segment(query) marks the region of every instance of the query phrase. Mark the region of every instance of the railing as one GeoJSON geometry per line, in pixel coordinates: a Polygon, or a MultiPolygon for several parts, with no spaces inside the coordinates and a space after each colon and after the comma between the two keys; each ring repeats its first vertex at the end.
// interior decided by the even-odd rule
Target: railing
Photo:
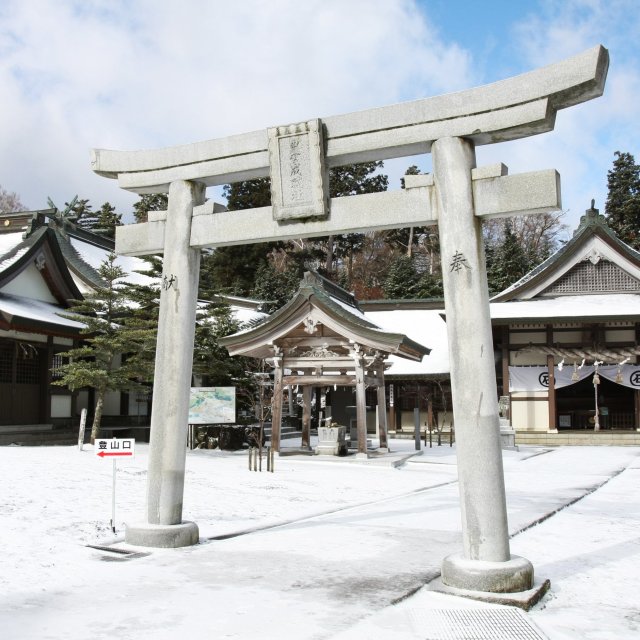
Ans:
{"type": "MultiPolygon", "coordinates": [[[[636,425],[635,414],[631,412],[612,412],[604,415],[601,411],[599,418],[600,429],[613,430],[636,430],[636,425]]],[[[590,430],[594,429],[594,410],[589,411],[574,411],[563,415],[571,415],[571,423],[565,427],[560,421],[560,428],[565,428],[570,430],[583,429],[590,430]]]]}

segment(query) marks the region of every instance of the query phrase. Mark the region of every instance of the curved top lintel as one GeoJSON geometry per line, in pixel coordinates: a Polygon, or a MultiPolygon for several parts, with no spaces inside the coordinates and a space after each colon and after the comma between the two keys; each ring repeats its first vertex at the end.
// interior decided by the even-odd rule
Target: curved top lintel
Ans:
{"type": "MultiPolygon", "coordinates": [[[[603,92],[609,63],[608,51],[600,45],[571,58],[510,78],[464,91],[321,119],[326,129],[327,156],[331,165],[340,165],[340,157],[364,159],[400,157],[417,151],[418,147],[428,150],[434,140],[451,135],[470,138],[481,144],[517,139],[552,129],[556,111],[600,96],[603,92]],[[509,114],[512,110],[544,99],[548,102],[547,114],[533,122],[523,122],[514,127],[509,114]],[[402,145],[396,143],[401,129],[402,145]]],[[[195,169],[193,179],[205,180],[209,176],[219,176],[221,184],[227,175],[243,180],[244,173],[253,177],[266,173],[267,130],[189,144],[153,150],[128,151],[92,150],[91,167],[98,175],[114,178],[129,174],[126,188],[136,190],[137,178],[131,174],[145,175],[140,184],[160,184],[172,179],[173,172],[187,180],[192,165],[195,169]],[[150,173],[163,171],[157,183],[150,173]]]]}

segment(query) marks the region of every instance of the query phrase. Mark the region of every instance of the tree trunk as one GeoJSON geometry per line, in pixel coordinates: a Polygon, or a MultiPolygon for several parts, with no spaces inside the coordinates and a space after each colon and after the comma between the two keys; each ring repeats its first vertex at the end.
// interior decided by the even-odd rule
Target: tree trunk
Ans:
{"type": "Polygon", "coordinates": [[[104,401],[105,389],[101,388],[96,390],[97,392],[97,399],[94,412],[94,416],[90,438],[90,442],[93,446],[98,435],[100,427],[104,401]]]}
{"type": "Polygon", "coordinates": [[[407,245],[407,256],[410,257],[412,256],[412,248],[414,236],[414,227],[410,227],[409,237],[407,245]]]}
{"type": "Polygon", "coordinates": [[[326,268],[327,274],[331,275],[333,270],[334,241],[334,236],[330,235],[327,240],[326,268]]]}

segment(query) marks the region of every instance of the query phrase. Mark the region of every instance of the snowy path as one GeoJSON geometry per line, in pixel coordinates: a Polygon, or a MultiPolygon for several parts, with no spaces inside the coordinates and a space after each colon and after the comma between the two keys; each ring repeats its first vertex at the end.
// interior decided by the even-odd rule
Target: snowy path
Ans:
{"type": "MultiPolygon", "coordinates": [[[[454,449],[431,449],[397,469],[382,465],[281,457],[275,474],[247,472],[245,455],[200,451],[188,453],[185,517],[199,523],[202,544],[183,550],[151,550],[150,555],[132,560],[105,562],[114,555],[82,546],[109,539],[111,465],[96,460],[92,452],[66,448],[0,448],[0,462],[4,471],[0,523],[4,553],[0,560],[0,627],[6,640],[21,639],[154,638],[160,640],[182,634],[195,638],[364,638],[382,638],[389,619],[394,638],[418,638],[408,621],[411,610],[432,606],[467,607],[469,602],[421,590],[397,606],[388,607],[438,574],[442,557],[460,548],[459,516],[454,449]],[[267,526],[286,520],[289,524],[217,541],[208,537],[267,526]]],[[[552,579],[552,592],[531,615],[551,638],[574,637],[623,638],[639,625],[629,580],[638,574],[640,508],[637,494],[638,448],[563,448],[541,453],[535,449],[504,453],[510,527],[513,534],[602,485],[592,494],[512,538],[512,552],[531,559],[539,577],[552,579]],[[597,635],[612,626],[617,635],[597,635]],[[604,598],[601,585],[610,590],[604,598]]],[[[143,507],[146,453],[143,446],[135,462],[118,470],[118,522],[132,518],[143,507]]]]}

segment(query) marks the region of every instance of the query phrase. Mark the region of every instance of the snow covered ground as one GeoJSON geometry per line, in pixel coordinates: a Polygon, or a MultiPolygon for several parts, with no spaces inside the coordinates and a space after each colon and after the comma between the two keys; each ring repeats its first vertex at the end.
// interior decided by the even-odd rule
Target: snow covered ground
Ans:
{"type": "MultiPolygon", "coordinates": [[[[484,611],[498,607],[421,589],[438,573],[443,556],[461,550],[455,448],[434,447],[413,458],[413,441],[392,441],[393,456],[370,460],[280,457],[274,473],[248,471],[246,452],[188,451],[184,518],[199,523],[201,539],[199,546],[175,550],[137,549],[139,555],[123,555],[86,546],[112,545],[115,549],[134,550],[123,543],[124,522],[142,519],[148,448],[138,444],[135,460],[117,465],[116,535],[110,531],[112,463],[98,458],[90,447],[0,447],[2,494],[0,504],[0,637],[4,640],[168,639],[335,638],[340,640],[497,637],[464,635],[464,630],[451,628],[445,636],[427,627],[425,612],[462,610],[484,611]]],[[[572,447],[549,449],[523,448],[504,452],[512,553],[531,559],[538,577],[551,579],[551,591],[525,618],[549,638],[640,638],[638,578],[640,571],[640,448],[572,447]]]]}

